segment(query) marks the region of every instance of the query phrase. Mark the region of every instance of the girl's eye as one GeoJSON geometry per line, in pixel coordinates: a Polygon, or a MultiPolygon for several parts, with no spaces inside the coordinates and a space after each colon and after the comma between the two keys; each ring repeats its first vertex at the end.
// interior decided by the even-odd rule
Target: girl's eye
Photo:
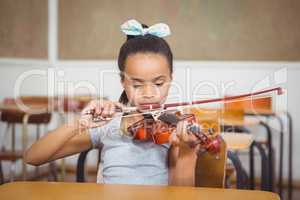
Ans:
{"type": "Polygon", "coordinates": [[[159,83],[154,84],[159,87],[160,87],[165,83],[163,82],[159,83]]]}
{"type": "Polygon", "coordinates": [[[142,85],[133,85],[133,88],[138,88],[142,87],[142,85]]]}

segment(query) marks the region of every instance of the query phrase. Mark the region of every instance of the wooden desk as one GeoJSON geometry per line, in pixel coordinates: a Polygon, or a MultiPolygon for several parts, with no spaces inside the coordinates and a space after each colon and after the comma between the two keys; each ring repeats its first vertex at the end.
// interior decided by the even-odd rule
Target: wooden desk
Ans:
{"type": "Polygon", "coordinates": [[[0,199],[11,200],[21,199],[24,200],[50,200],[63,199],[82,200],[128,200],[141,199],[145,200],[152,199],[158,200],[162,199],[166,200],[170,199],[171,200],[182,199],[186,200],[193,199],[202,199],[217,200],[221,199],[226,200],[254,200],[252,199],[261,200],[278,200],[280,199],[278,195],[273,193],[260,191],[225,189],[201,188],[192,187],[158,186],[148,186],[126,185],[105,185],[93,183],[74,183],[42,182],[13,182],[0,186],[0,199]]]}

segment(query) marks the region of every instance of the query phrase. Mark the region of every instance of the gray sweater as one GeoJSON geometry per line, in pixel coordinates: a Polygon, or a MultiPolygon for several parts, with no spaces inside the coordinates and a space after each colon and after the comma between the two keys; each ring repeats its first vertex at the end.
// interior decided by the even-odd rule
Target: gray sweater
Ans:
{"type": "Polygon", "coordinates": [[[168,185],[168,166],[167,161],[169,145],[168,144],[160,145],[155,144],[151,141],[147,142],[133,140],[130,137],[122,135],[120,130],[121,116],[115,118],[105,125],[101,127],[90,129],[89,133],[92,141],[93,148],[99,148],[102,146],[100,166],[98,170],[97,183],[120,184],[132,184],[155,185],[168,185]]]}

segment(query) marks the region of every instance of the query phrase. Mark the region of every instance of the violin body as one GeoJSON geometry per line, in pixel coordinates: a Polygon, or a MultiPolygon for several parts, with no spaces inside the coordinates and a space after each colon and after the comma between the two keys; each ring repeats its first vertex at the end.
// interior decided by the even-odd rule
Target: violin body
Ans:
{"type": "Polygon", "coordinates": [[[201,127],[201,124],[196,123],[196,118],[194,114],[183,114],[178,111],[168,111],[163,113],[160,115],[155,117],[150,114],[143,115],[143,119],[141,119],[129,126],[126,131],[133,139],[143,141],[152,141],[156,144],[161,144],[168,143],[171,135],[176,129],[177,124],[181,121],[187,121],[187,133],[195,135],[198,140],[190,144],[191,148],[199,144],[200,144],[200,152],[202,153],[207,152],[215,154],[220,151],[220,142],[221,144],[220,135],[214,134],[215,130],[210,128],[205,129],[201,127]]]}

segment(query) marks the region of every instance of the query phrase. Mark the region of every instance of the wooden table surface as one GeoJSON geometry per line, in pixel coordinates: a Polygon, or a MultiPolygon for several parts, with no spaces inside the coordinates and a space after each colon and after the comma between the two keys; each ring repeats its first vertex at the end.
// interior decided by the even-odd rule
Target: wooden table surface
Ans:
{"type": "Polygon", "coordinates": [[[133,199],[142,200],[154,199],[157,200],[171,200],[182,199],[187,200],[191,199],[212,200],[254,200],[280,200],[279,196],[276,194],[268,192],[244,190],[226,189],[201,188],[191,187],[163,186],[149,186],[127,185],[107,185],[92,183],[70,183],[48,182],[15,182],[9,183],[0,186],[0,200],[13,200],[17,199],[28,200],[43,200],[41,199],[50,200],[66,199],[70,200],[135,200],[133,199]]]}

